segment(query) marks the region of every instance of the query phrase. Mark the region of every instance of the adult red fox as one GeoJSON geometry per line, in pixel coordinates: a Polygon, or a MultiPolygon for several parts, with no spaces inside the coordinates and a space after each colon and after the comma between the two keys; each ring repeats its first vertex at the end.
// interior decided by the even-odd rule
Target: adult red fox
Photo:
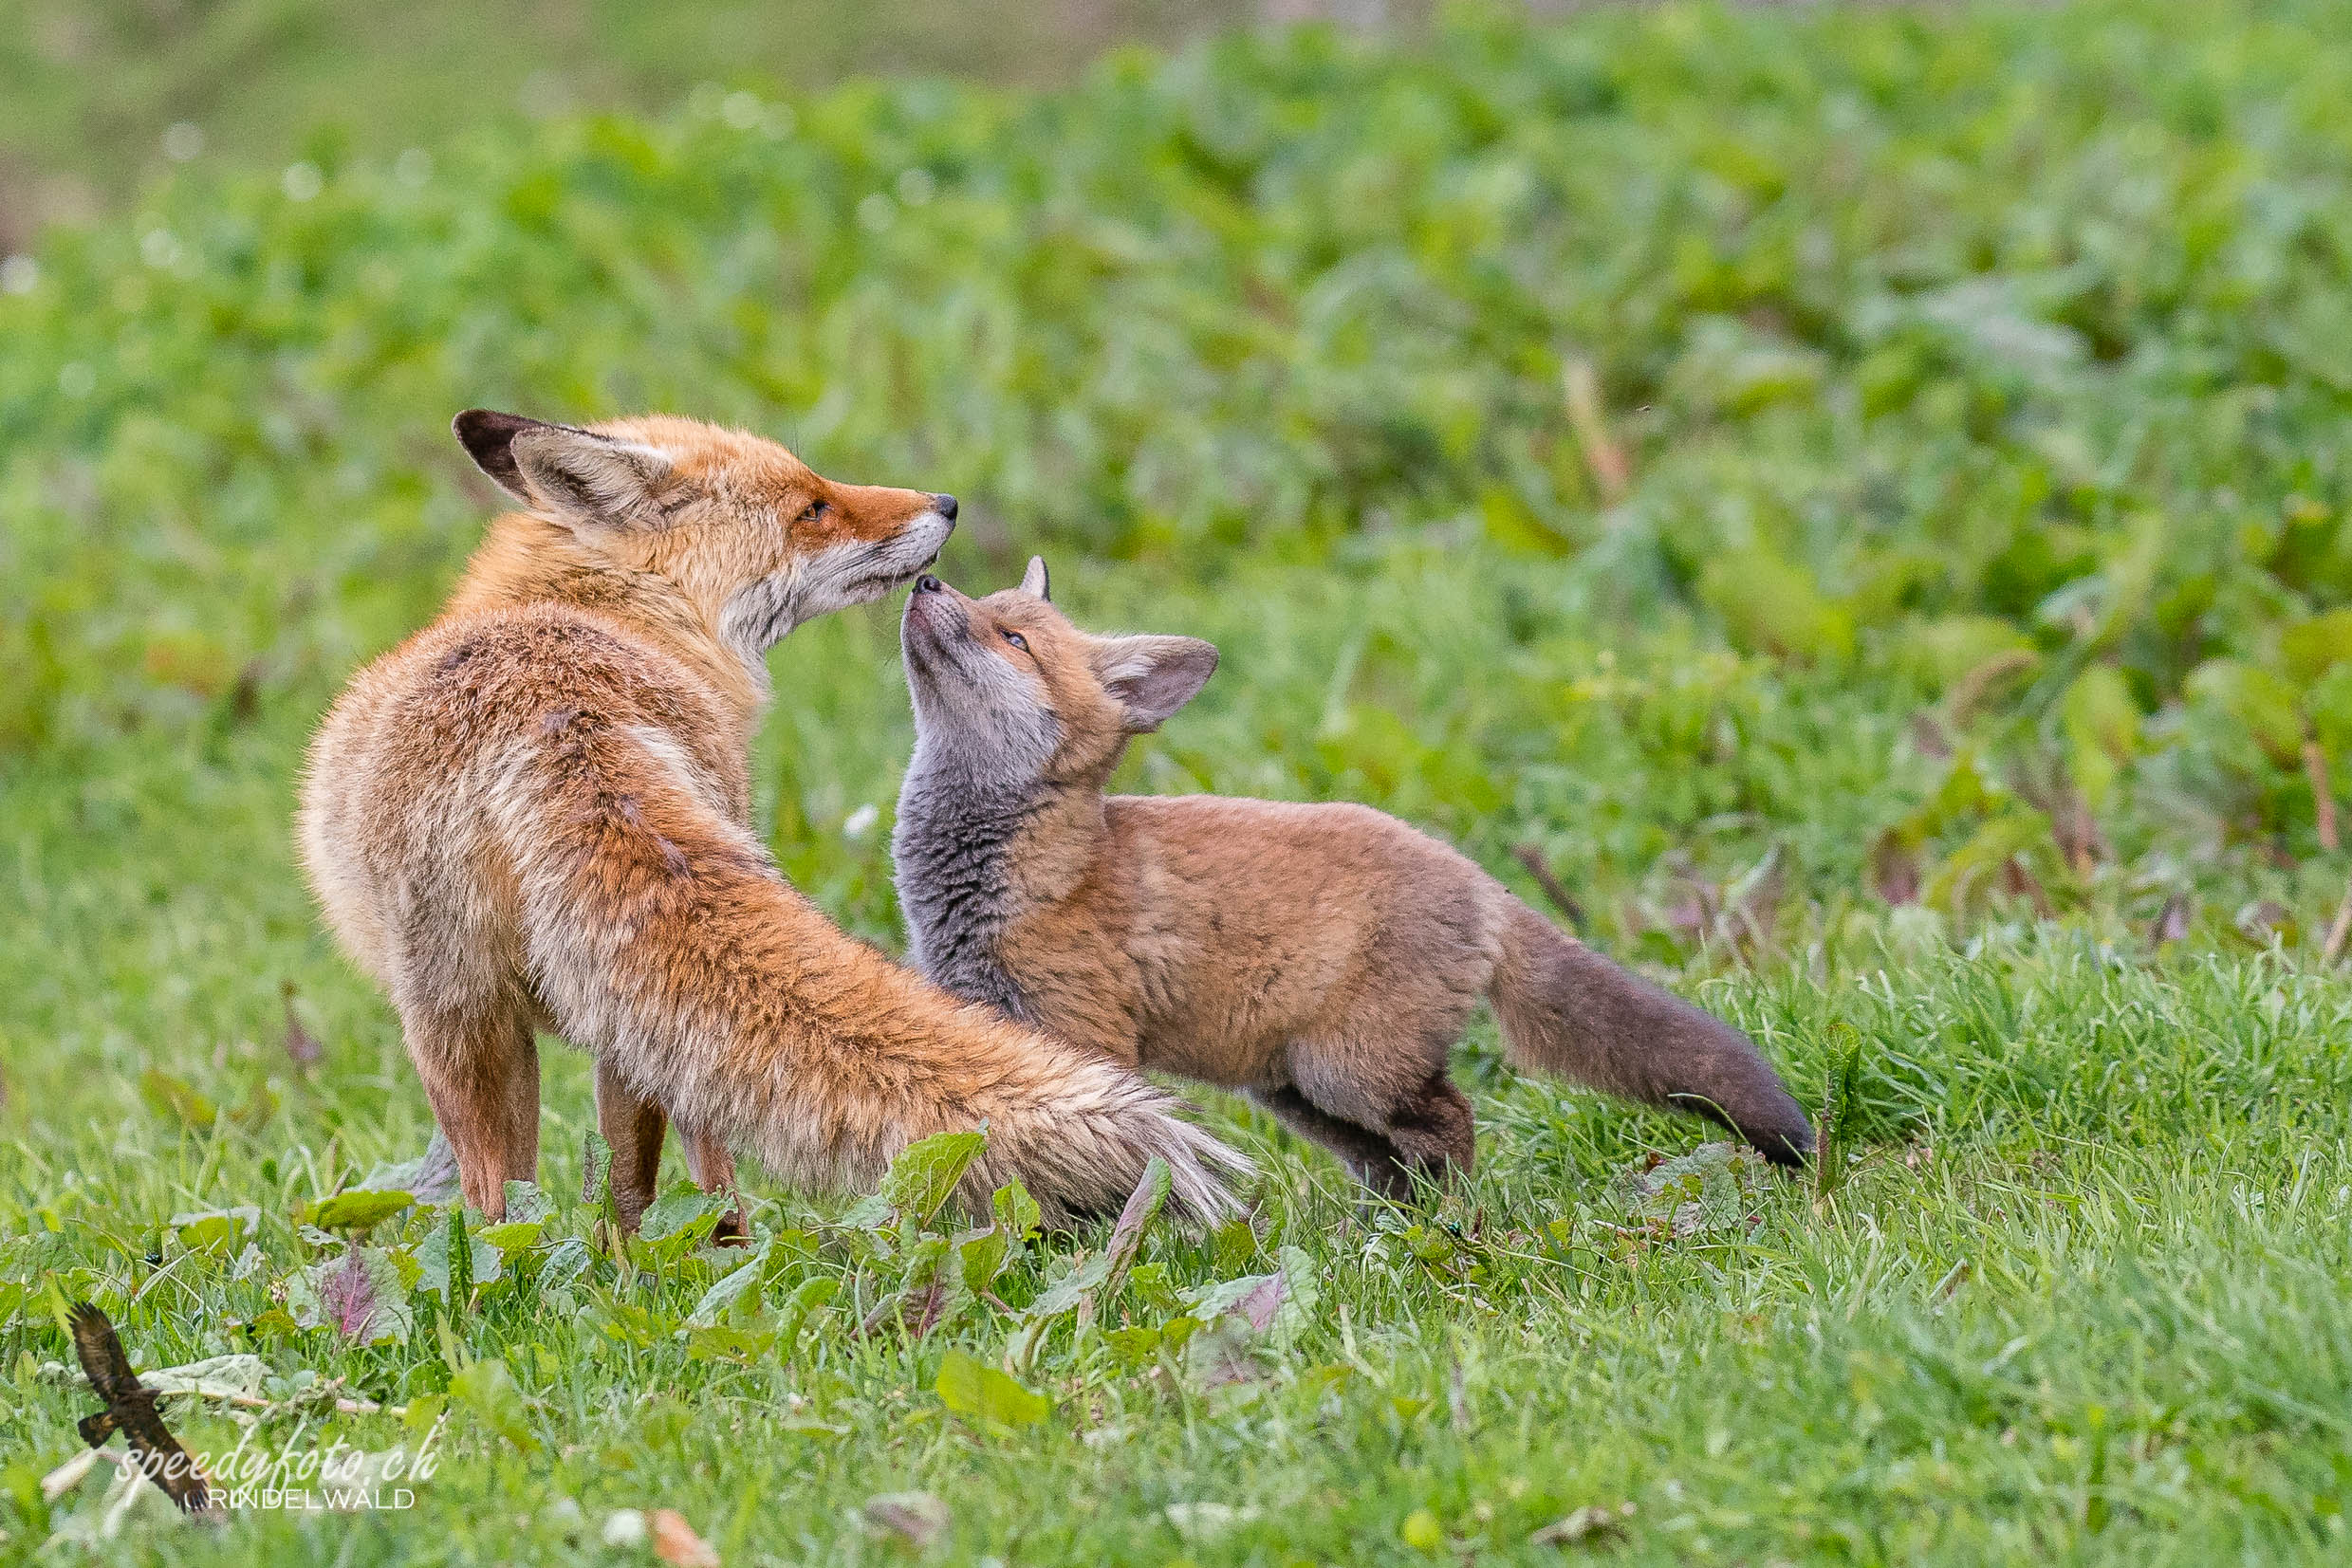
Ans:
{"type": "Polygon", "coordinates": [[[1412,1191],[1416,1177],[1472,1164],[1471,1106],[1448,1075],[1448,1053],[1481,995],[1493,1001],[1510,1059],[1649,1103],[1693,1109],[1731,1127],[1780,1164],[1801,1164],[1812,1144],[1806,1118],[1772,1069],[1742,1034],[1563,934],[1465,857],[1393,818],[1360,805],[1283,803],[1211,797],[1104,797],[1103,786],[1134,734],[1154,729],[1197,693],[1218,662],[1212,644],[1183,636],[1093,636],[1078,630],[1050,603],[1045,563],[1033,560],[1022,586],[974,601],[928,575],[917,578],[901,623],[917,737],[899,802],[892,851],[912,960],[944,987],[1116,1059],[1249,1092],[1289,1127],[1329,1148],[1365,1184],[1393,1197],[1412,1191]]]}
{"type": "Polygon", "coordinates": [[[539,1097],[535,1029],[558,1034],[595,1055],[599,1125],[614,1149],[614,1195],[632,1225],[653,1188],[666,1116],[678,1120],[696,1179],[724,1186],[734,1144],[798,1185],[863,1189],[910,1140],[987,1123],[991,1139],[964,1196],[1016,1176],[1057,1216],[1115,1210],[1156,1153],[1173,1167],[1175,1195],[1196,1217],[1225,1215],[1241,1157],[1170,1114],[1170,1099],[1123,1067],[958,1001],[843,932],[780,877],[749,824],[748,744],[769,688],[764,654],[797,624],[900,585],[934,559],[954,526],[953,497],[824,480],[774,443],[676,417],[640,417],[583,429],[470,410],[454,425],[472,459],[526,509],[498,518],[439,619],[355,676],[313,741],[298,817],[301,852],[329,923],[354,958],[387,988],[435,1113],[456,1155],[465,1199],[491,1217],[504,1213],[504,1182],[535,1175],[539,1097]]]}

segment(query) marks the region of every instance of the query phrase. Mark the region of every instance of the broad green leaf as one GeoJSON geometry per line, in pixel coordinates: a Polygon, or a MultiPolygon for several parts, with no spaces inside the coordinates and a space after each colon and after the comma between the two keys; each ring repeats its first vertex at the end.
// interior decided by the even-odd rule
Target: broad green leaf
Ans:
{"type": "Polygon", "coordinates": [[[1032,1426],[1046,1418],[1052,1408],[1046,1397],[1029,1391],[1005,1373],[977,1361],[961,1350],[951,1350],[943,1360],[935,1387],[939,1398],[948,1410],[992,1430],[1011,1430],[1032,1426]]]}
{"type": "Polygon", "coordinates": [[[843,1213],[841,1221],[843,1226],[857,1230],[882,1231],[890,1227],[897,1216],[895,1208],[881,1193],[876,1192],[861,1197],[843,1213]]]}
{"type": "Polygon", "coordinates": [[[509,1222],[485,1227],[479,1234],[479,1241],[496,1250],[502,1258],[510,1258],[528,1249],[535,1245],[544,1227],[544,1221],[509,1222]]]}
{"type": "MultiPolygon", "coordinates": [[[[1242,1312],[1246,1303],[1266,1296],[1269,1291],[1278,1292],[1285,1284],[1285,1275],[1280,1272],[1239,1277],[1196,1287],[1184,1293],[1189,1316],[1208,1324],[1228,1314],[1242,1312]]],[[[1269,1306],[1279,1303],[1279,1294],[1274,1294],[1269,1306]]],[[[1265,1325],[1252,1322],[1255,1328],[1265,1325]]]]}
{"type": "Polygon", "coordinates": [[[549,1251],[540,1267],[537,1282],[543,1291],[564,1288],[585,1273],[594,1260],[585,1241],[577,1237],[567,1237],[558,1242],[549,1251]]]}
{"type": "Polygon", "coordinates": [[[724,1207],[723,1198],[689,1186],[676,1188],[648,1206],[641,1217],[639,1234],[648,1243],[660,1242],[680,1234],[698,1224],[707,1231],[724,1207]]]}
{"type": "Polygon", "coordinates": [[[1935,618],[1915,618],[1883,631],[1888,659],[1895,668],[1938,694],[1962,681],[1971,673],[2004,658],[2033,655],[2033,643],[2011,623],[1988,616],[1958,615],[1935,618]]]}
{"type": "Polygon", "coordinates": [[[709,1285],[687,1319],[688,1327],[709,1327],[715,1324],[741,1301],[748,1300],[755,1308],[760,1299],[760,1286],[767,1262],[764,1251],[709,1285]]]}
{"type": "Polygon", "coordinates": [[[1016,1250],[1037,1235],[1042,1222],[1042,1208],[1017,1178],[995,1190],[991,1202],[996,1227],[1006,1235],[1009,1247],[1016,1250]]]}
{"type": "Polygon", "coordinates": [[[2193,705],[2206,706],[2239,725],[2273,765],[2283,768],[2299,767],[2304,728],[2295,693],[2279,676],[2245,661],[2219,657],[2201,664],[2189,675],[2185,689],[2193,705]]]}
{"type": "Polygon", "coordinates": [[[553,1205],[533,1182],[508,1179],[504,1184],[505,1208],[504,1222],[508,1224],[530,1224],[544,1222],[553,1214],[553,1205]]]}
{"type": "Polygon", "coordinates": [[[480,1420],[484,1426],[525,1453],[536,1453],[543,1446],[530,1426],[527,1403],[503,1359],[488,1358],[475,1361],[453,1376],[449,1389],[451,1399],[480,1420]]]}
{"type": "Polygon", "coordinates": [[[2121,674],[2111,666],[2095,663],[2085,668],[2067,688],[2062,703],[2062,716],[2068,742],[2068,766],[2086,802],[2094,810],[2104,806],[2122,766],[2139,749],[2139,709],[2121,674]]]}
{"type": "Polygon", "coordinates": [[[1095,1255],[1078,1260],[1062,1277],[1047,1286],[1029,1305],[1007,1348],[1006,1362],[1012,1369],[1024,1371],[1032,1366],[1053,1323],[1089,1300],[1109,1275],[1110,1261],[1107,1255],[1095,1255]]]}
{"type": "Polygon", "coordinates": [[[285,1282],[287,1307],[297,1324],[305,1328],[330,1328],[357,1344],[405,1343],[413,1321],[408,1295],[394,1261],[381,1249],[356,1246],[300,1270],[285,1282]]]}
{"type": "Polygon", "coordinates": [[[1315,1321],[1323,1292],[1323,1274],[1310,1255],[1300,1247],[1287,1244],[1279,1247],[1277,1255],[1287,1286],[1273,1325],[1279,1337],[1293,1337],[1315,1321]]]}
{"type": "Polygon", "coordinates": [[[2042,865],[2061,864],[2048,816],[2022,805],[2012,805],[1987,819],[1967,840],[1954,849],[1930,875],[1921,891],[1921,901],[1955,913],[2013,857],[2029,856],[2042,865]]]}
{"type": "Polygon", "coordinates": [[[1572,552],[1574,540],[1535,512],[1509,486],[1491,483],[1480,491],[1479,509],[1487,537],[1510,554],[1561,559],[1572,552]]]}
{"type": "Polygon", "coordinates": [[[475,1284],[496,1282],[503,1274],[503,1259],[496,1247],[466,1229],[461,1205],[453,1205],[440,1223],[428,1231],[413,1253],[419,1272],[413,1288],[418,1294],[431,1294],[454,1306],[462,1307],[470,1299],[475,1284]],[[453,1269],[453,1258],[462,1265],[453,1269]]]}
{"type": "Polygon", "coordinates": [[[956,1242],[961,1257],[962,1275],[966,1285],[977,1292],[985,1292],[991,1289],[1006,1260],[1009,1250],[1004,1227],[997,1224],[986,1228],[968,1232],[956,1242]]]}
{"type": "Polygon", "coordinates": [[[325,1230],[347,1230],[363,1234],[377,1225],[415,1205],[413,1196],[405,1190],[350,1190],[306,1207],[303,1216],[306,1222],[325,1230]]]}
{"type": "Polygon", "coordinates": [[[376,1166],[355,1187],[372,1190],[406,1191],[420,1205],[436,1205],[449,1201],[458,1190],[458,1171],[454,1151],[436,1125],[423,1153],[408,1161],[376,1166]]]}
{"type": "Polygon", "coordinates": [[[1106,1281],[1111,1271],[1111,1259],[1105,1254],[1095,1254],[1080,1260],[1035,1299],[1028,1309],[1028,1316],[1033,1319],[1049,1319],[1073,1310],[1106,1281]]]}
{"type": "Polygon", "coordinates": [[[2352,660],[2335,665],[2311,685],[2305,694],[2304,705],[2315,736],[2328,755],[2341,761],[2352,750],[2352,660]]]}
{"type": "Polygon", "coordinates": [[[206,1210],[174,1215],[167,1223],[178,1232],[182,1245],[192,1250],[225,1254],[235,1249],[239,1241],[253,1234],[258,1227],[260,1215],[258,1207],[248,1205],[222,1210],[206,1210]]]}
{"type": "Polygon", "coordinates": [[[152,1066],[142,1072],[138,1082],[141,1098],[157,1116],[194,1130],[209,1130],[218,1118],[219,1111],[214,1102],[182,1079],[152,1066]]]}
{"type": "Polygon", "coordinates": [[[832,1301],[840,1291],[840,1281],[829,1277],[818,1277],[804,1281],[779,1311],[777,1346],[781,1355],[788,1360],[796,1348],[798,1338],[811,1317],[832,1301]]]}
{"type": "Polygon", "coordinates": [[[893,1160],[881,1185],[880,1194],[899,1215],[924,1226],[952,1196],[967,1171],[985,1151],[988,1137],[981,1132],[937,1134],[910,1145],[893,1160]]]}
{"type": "Polygon", "coordinates": [[[2352,659],[2352,608],[2342,608],[2288,625],[2280,634],[2280,654],[2287,674],[2296,684],[2307,686],[2338,664],[2352,659]]]}
{"type": "Polygon", "coordinates": [[[1702,566],[1698,585],[1699,597],[1721,617],[1732,640],[1744,650],[1808,660],[1842,660],[1853,655],[1856,632],[1850,610],[1823,595],[1808,573],[1759,548],[1719,556],[1702,566]]]}

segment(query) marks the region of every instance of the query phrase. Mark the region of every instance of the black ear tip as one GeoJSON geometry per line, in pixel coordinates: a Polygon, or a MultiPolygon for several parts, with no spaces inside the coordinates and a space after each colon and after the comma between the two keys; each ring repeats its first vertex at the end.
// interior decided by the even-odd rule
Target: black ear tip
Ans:
{"type": "Polygon", "coordinates": [[[540,423],[523,416],[476,407],[463,411],[453,419],[452,429],[457,440],[483,471],[511,492],[522,495],[521,477],[510,449],[516,434],[540,423]]]}
{"type": "Polygon", "coordinates": [[[458,440],[471,452],[477,452],[486,445],[502,446],[511,441],[514,434],[533,422],[521,416],[486,409],[472,408],[460,412],[453,420],[452,428],[458,440]]]}

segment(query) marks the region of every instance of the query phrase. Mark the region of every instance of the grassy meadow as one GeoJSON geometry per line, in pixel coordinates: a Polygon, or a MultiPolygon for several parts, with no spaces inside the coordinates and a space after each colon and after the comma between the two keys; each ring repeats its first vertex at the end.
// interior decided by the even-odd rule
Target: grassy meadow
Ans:
{"type": "MultiPolygon", "coordinates": [[[[1456,10],[1407,42],[1312,28],[1105,57],[1065,84],[1011,88],[917,79],[696,91],[666,112],[503,123],[418,153],[320,145],[289,166],[209,157],[157,176],[126,210],[47,233],[0,278],[0,1559],[163,1562],[1306,1563],[2263,1563],[2342,1560],[2352,1484],[2352,9],[2338,0],[2057,7],[1602,9],[1553,23],[1456,10]],[[319,929],[287,839],[302,743],[343,678],[432,615],[493,506],[446,428],[474,403],[563,418],[670,408],[772,433],[827,473],[955,491],[965,519],[940,570],[985,592],[1040,549],[1080,623],[1202,635],[1225,655],[1209,690],[1127,765],[1130,788],[1367,801],[1446,836],[1593,940],[1751,1030],[1828,1132],[1819,1170],[1790,1181],[1710,1145],[1705,1128],[1509,1074],[1482,1018],[1459,1063],[1481,1117],[1475,1181],[1410,1212],[1363,1203],[1334,1164],[1232,1098],[1202,1093],[1202,1117],[1261,1164],[1250,1224],[1195,1237],[1158,1222],[1033,1237],[1009,1191],[988,1217],[935,1207],[959,1151],[927,1146],[864,1202],[751,1183],[753,1248],[705,1247],[713,1214],[682,1190],[623,1247],[599,1240],[585,1062],[548,1049],[540,1193],[489,1230],[432,1195],[429,1116],[387,1006],[319,929]],[[189,1448],[436,1445],[441,1467],[398,1512],[251,1511],[209,1529],[91,1473],[44,1485],[82,1447],[65,1304],[101,1304],[143,1371],[217,1360],[166,1412],[189,1448]]],[[[890,603],[808,626],[778,648],[754,808],[781,867],[849,928],[895,951],[889,817],[911,735],[890,603]]]]}

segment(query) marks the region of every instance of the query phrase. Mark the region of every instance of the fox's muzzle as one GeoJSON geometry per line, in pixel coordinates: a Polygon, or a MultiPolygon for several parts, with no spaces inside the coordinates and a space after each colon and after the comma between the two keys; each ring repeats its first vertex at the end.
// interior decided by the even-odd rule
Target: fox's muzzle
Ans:
{"type": "Polygon", "coordinates": [[[901,633],[902,650],[910,661],[921,660],[928,655],[941,651],[950,639],[970,635],[970,615],[962,595],[927,571],[916,578],[903,613],[901,633]]]}

